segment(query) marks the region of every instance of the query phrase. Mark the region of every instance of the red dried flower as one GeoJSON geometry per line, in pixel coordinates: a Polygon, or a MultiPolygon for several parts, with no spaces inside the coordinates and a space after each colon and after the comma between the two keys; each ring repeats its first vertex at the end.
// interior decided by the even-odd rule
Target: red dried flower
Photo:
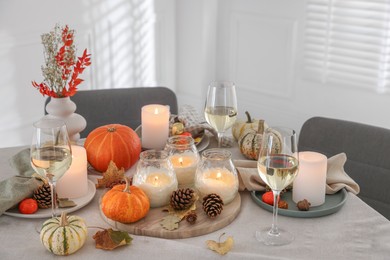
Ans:
{"type": "Polygon", "coordinates": [[[33,80],[32,83],[33,87],[37,88],[43,96],[58,97],[62,97],[73,96],[77,91],[77,86],[84,80],[78,77],[83,73],[85,68],[91,65],[90,54],[87,53],[87,49],[85,49],[82,56],[76,58],[74,40],[74,30],[69,29],[67,25],[62,29],[56,24],[54,31],[42,35],[42,40],[45,50],[45,61],[46,66],[42,66],[42,72],[45,80],[39,84],[33,80]]]}

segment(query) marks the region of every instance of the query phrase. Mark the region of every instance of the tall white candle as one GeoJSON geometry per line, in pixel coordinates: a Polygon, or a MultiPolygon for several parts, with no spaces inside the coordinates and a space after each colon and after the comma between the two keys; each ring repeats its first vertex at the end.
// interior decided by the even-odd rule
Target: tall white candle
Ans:
{"type": "Polygon", "coordinates": [[[325,201],[326,183],[327,161],[327,157],[325,155],[315,152],[304,151],[299,153],[299,171],[293,183],[293,201],[296,203],[304,199],[308,200],[311,204],[311,206],[318,206],[322,205],[325,201]]]}
{"type": "Polygon", "coordinates": [[[198,177],[200,178],[196,183],[196,189],[201,193],[202,197],[211,193],[215,193],[219,195],[223,200],[224,204],[228,204],[234,199],[237,194],[238,190],[238,181],[237,177],[232,172],[225,168],[215,167],[217,168],[209,168],[203,172],[202,176],[198,177]]]}
{"type": "Polygon", "coordinates": [[[178,182],[179,186],[181,185],[184,186],[189,186],[193,184],[194,182],[198,159],[196,155],[192,152],[184,152],[186,153],[179,154],[175,154],[171,156],[170,155],[170,160],[173,166],[178,182]]]}
{"type": "Polygon", "coordinates": [[[70,167],[66,173],[58,180],[56,185],[58,197],[61,198],[69,198],[71,199],[81,197],[86,195],[88,191],[87,163],[87,156],[85,148],[81,146],[73,145],[71,146],[72,152],[72,162],[70,167]]]}
{"type": "Polygon", "coordinates": [[[178,188],[178,184],[176,179],[171,177],[164,171],[160,169],[156,168],[150,168],[149,174],[145,175],[145,179],[141,176],[135,175],[133,179],[133,184],[137,186],[143,190],[149,198],[151,207],[160,207],[168,205],[172,192],[178,188]]]}
{"type": "Polygon", "coordinates": [[[142,147],[146,149],[163,149],[165,145],[168,138],[169,132],[169,107],[167,106],[153,104],[142,107],[141,119],[142,125],[142,147]]]}

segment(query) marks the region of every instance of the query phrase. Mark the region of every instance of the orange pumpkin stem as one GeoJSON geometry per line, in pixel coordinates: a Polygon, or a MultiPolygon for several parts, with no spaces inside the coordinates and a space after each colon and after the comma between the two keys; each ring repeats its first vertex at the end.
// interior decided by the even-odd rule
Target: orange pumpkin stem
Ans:
{"type": "Polygon", "coordinates": [[[126,184],[125,189],[122,191],[130,194],[131,192],[128,178],[126,177],[124,177],[126,184]]]}
{"type": "Polygon", "coordinates": [[[67,218],[67,214],[64,210],[61,214],[60,221],[59,225],[62,227],[64,227],[68,225],[69,224],[67,218]]]}
{"type": "Polygon", "coordinates": [[[115,127],[111,127],[106,130],[109,132],[115,132],[116,130],[116,128],[115,127]]]}

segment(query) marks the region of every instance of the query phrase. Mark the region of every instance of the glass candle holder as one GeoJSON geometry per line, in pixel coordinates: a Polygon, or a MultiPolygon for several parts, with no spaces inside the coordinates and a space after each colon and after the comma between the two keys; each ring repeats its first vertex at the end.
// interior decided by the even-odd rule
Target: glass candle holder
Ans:
{"type": "Polygon", "coordinates": [[[179,136],[173,136],[169,138],[165,148],[168,153],[169,157],[174,169],[178,183],[179,187],[190,187],[194,185],[196,171],[199,160],[199,155],[196,147],[194,143],[194,139],[189,136],[179,136]]]}
{"type": "Polygon", "coordinates": [[[172,192],[178,188],[178,183],[171,163],[168,157],[168,153],[165,151],[147,150],[140,153],[140,159],[137,166],[137,171],[133,178],[133,185],[137,186],[143,190],[149,198],[151,207],[161,207],[169,204],[169,202],[172,192]]]}
{"type": "Polygon", "coordinates": [[[202,153],[202,157],[196,172],[195,187],[202,197],[203,197],[211,193],[216,193],[221,197],[225,205],[231,202],[237,194],[239,185],[237,173],[231,159],[231,152],[221,149],[208,149],[202,153]]]}

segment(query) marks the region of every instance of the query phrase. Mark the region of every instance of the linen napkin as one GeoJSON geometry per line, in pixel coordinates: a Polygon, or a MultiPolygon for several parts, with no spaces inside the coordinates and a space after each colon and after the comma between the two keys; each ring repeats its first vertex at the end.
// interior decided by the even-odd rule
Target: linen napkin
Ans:
{"type": "MultiPolygon", "coordinates": [[[[326,194],[333,194],[344,188],[356,195],[360,192],[360,188],[358,184],[344,171],[344,165],[347,159],[346,153],[340,153],[328,159],[327,164],[326,190],[326,194]]],[[[246,189],[250,191],[256,190],[257,191],[264,191],[266,186],[266,185],[261,179],[257,171],[257,161],[241,160],[235,160],[234,163],[236,168],[238,172],[239,180],[239,190],[241,191],[246,189]]]]}
{"type": "MultiPolygon", "coordinates": [[[[189,105],[183,105],[180,109],[179,114],[171,116],[170,121],[170,131],[172,126],[175,122],[179,122],[183,123],[184,127],[184,131],[189,132],[194,136],[198,136],[199,134],[203,134],[206,129],[209,132],[217,139],[218,137],[217,131],[212,128],[205,120],[203,116],[199,115],[195,108],[189,105]]],[[[221,143],[222,147],[232,147],[233,141],[232,137],[224,136],[221,143]]]]}
{"type": "Polygon", "coordinates": [[[42,182],[31,176],[34,174],[34,170],[32,168],[30,164],[30,149],[24,149],[15,155],[10,159],[10,163],[11,167],[17,170],[18,176],[13,176],[7,179],[0,182],[0,216],[7,210],[18,204],[22,200],[27,197],[31,196],[34,190],[40,186],[42,182]]]}

